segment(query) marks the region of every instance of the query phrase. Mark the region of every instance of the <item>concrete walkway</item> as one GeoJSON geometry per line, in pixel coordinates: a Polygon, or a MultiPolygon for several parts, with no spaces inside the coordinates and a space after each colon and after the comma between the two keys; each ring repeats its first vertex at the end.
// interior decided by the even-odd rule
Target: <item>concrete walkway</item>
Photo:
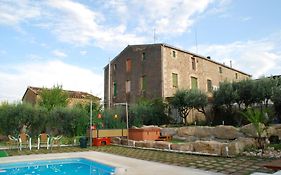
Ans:
{"type": "Polygon", "coordinates": [[[67,153],[45,154],[34,155],[20,156],[14,156],[10,157],[0,158],[0,163],[7,163],[23,161],[46,160],[52,159],[71,158],[85,158],[89,159],[112,166],[117,167],[118,174],[127,175],[160,175],[158,174],[165,175],[190,175],[188,174],[197,175],[219,175],[219,173],[216,173],[205,171],[189,168],[170,165],[154,162],[147,161],[131,158],[104,153],[92,151],[88,152],[81,152],[67,153]]]}

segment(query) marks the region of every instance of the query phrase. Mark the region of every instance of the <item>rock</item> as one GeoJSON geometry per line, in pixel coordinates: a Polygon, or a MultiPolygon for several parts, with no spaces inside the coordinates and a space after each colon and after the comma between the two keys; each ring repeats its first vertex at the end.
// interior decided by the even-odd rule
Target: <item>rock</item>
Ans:
{"type": "Polygon", "coordinates": [[[185,141],[188,142],[193,142],[199,140],[197,137],[193,136],[187,136],[189,137],[185,137],[185,141]]]}
{"type": "Polygon", "coordinates": [[[273,125],[272,125],[267,129],[268,137],[273,136],[271,135],[275,135],[278,136],[281,141],[281,124],[275,124],[273,125]]]}
{"type": "Polygon", "coordinates": [[[220,142],[214,141],[197,141],[193,143],[194,151],[197,152],[210,154],[221,155],[222,151],[222,147],[226,144],[220,142]]]}
{"type": "Polygon", "coordinates": [[[121,145],[128,145],[128,139],[121,139],[121,145]]]}
{"type": "Polygon", "coordinates": [[[112,143],[115,144],[121,144],[121,138],[119,137],[112,137],[111,140],[112,143]]]}
{"type": "Polygon", "coordinates": [[[155,143],[154,141],[153,148],[164,149],[171,149],[169,148],[171,144],[172,143],[161,141],[156,141],[155,143]]]}
{"type": "Polygon", "coordinates": [[[173,136],[177,134],[177,128],[162,128],[160,132],[161,134],[161,136],[173,136]]]}
{"type": "Polygon", "coordinates": [[[194,151],[194,148],[192,143],[185,143],[181,144],[171,144],[171,148],[172,150],[187,151],[194,151]]]}
{"type": "Polygon", "coordinates": [[[213,131],[213,127],[201,126],[193,126],[191,127],[182,127],[178,129],[177,135],[181,137],[192,136],[194,136],[200,138],[208,137],[212,136],[213,131]]]}
{"type": "Polygon", "coordinates": [[[214,137],[218,138],[219,139],[227,139],[232,140],[242,136],[242,132],[241,134],[238,129],[233,126],[221,125],[219,126],[214,127],[213,132],[214,137]]]}
{"type": "Polygon", "coordinates": [[[133,140],[128,140],[128,146],[136,147],[135,146],[135,141],[133,140]]]}
{"type": "Polygon", "coordinates": [[[174,138],[173,139],[179,140],[182,141],[186,141],[186,137],[181,137],[177,135],[176,135],[172,137],[174,138]]]}
{"type": "Polygon", "coordinates": [[[234,156],[242,153],[246,147],[256,146],[256,142],[254,138],[245,138],[242,137],[238,138],[238,139],[227,144],[222,148],[222,155],[225,156],[234,156]],[[227,154],[227,149],[228,149],[228,153],[227,154]],[[226,148],[227,146],[228,148],[226,148]]]}
{"type": "MultiPolygon", "coordinates": [[[[244,125],[244,126],[240,128],[240,131],[244,134],[249,137],[258,137],[258,135],[255,128],[253,124],[251,123],[252,124],[244,125]]],[[[266,132],[265,130],[262,134],[262,137],[265,137],[266,136],[266,132]]],[[[264,124],[260,124],[261,126],[261,127],[265,128],[265,125],[264,124]]]]}
{"type": "Polygon", "coordinates": [[[155,142],[153,141],[137,141],[136,143],[135,141],[135,146],[138,147],[153,148],[153,146],[155,142]]]}

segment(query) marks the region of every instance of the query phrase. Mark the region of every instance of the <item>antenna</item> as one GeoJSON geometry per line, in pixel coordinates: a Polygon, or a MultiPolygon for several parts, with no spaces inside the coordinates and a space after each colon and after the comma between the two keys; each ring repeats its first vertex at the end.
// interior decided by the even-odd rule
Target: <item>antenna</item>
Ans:
{"type": "Polygon", "coordinates": [[[111,74],[110,76],[111,72],[111,68],[110,63],[111,65],[110,61],[111,62],[109,57],[109,61],[108,74],[108,107],[110,110],[111,100],[111,78],[110,80],[111,76],[111,74]]]}
{"type": "Polygon", "coordinates": [[[153,30],[153,39],[155,41],[153,41],[155,45],[156,39],[156,32],[154,27],[153,30]]]}
{"type": "Polygon", "coordinates": [[[195,28],[195,37],[196,51],[197,55],[198,54],[198,50],[197,39],[197,28],[195,28]]]}

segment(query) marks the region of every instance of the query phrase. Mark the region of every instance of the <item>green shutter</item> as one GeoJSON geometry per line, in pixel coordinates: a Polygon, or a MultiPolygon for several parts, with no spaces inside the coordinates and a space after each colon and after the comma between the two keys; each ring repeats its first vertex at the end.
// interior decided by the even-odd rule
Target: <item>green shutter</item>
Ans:
{"type": "Polygon", "coordinates": [[[207,80],[207,84],[208,92],[212,92],[212,81],[211,80],[207,80]]]}
{"type": "Polygon", "coordinates": [[[172,75],[173,87],[178,87],[178,75],[174,73],[172,73],[172,75]]]}
{"type": "Polygon", "coordinates": [[[193,77],[191,77],[192,89],[197,89],[198,87],[197,78],[193,77]]]}

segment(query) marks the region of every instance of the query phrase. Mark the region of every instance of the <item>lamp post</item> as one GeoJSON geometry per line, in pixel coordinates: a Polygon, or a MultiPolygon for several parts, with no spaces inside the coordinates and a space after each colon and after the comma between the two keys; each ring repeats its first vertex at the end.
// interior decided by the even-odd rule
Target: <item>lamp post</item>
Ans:
{"type": "Polygon", "coordinates": [[[92,101],[91,99],[90,106],[90,147],[92,147],[92,101]]]}
{"type": "Polygon", "coordinates": [[[129,129],[128,122],[128,103],[127,102],[125,103],[114,103],[114,106],[119,105],[125,105],[126,115],[126,125],[127,129],[129,129]]]}

